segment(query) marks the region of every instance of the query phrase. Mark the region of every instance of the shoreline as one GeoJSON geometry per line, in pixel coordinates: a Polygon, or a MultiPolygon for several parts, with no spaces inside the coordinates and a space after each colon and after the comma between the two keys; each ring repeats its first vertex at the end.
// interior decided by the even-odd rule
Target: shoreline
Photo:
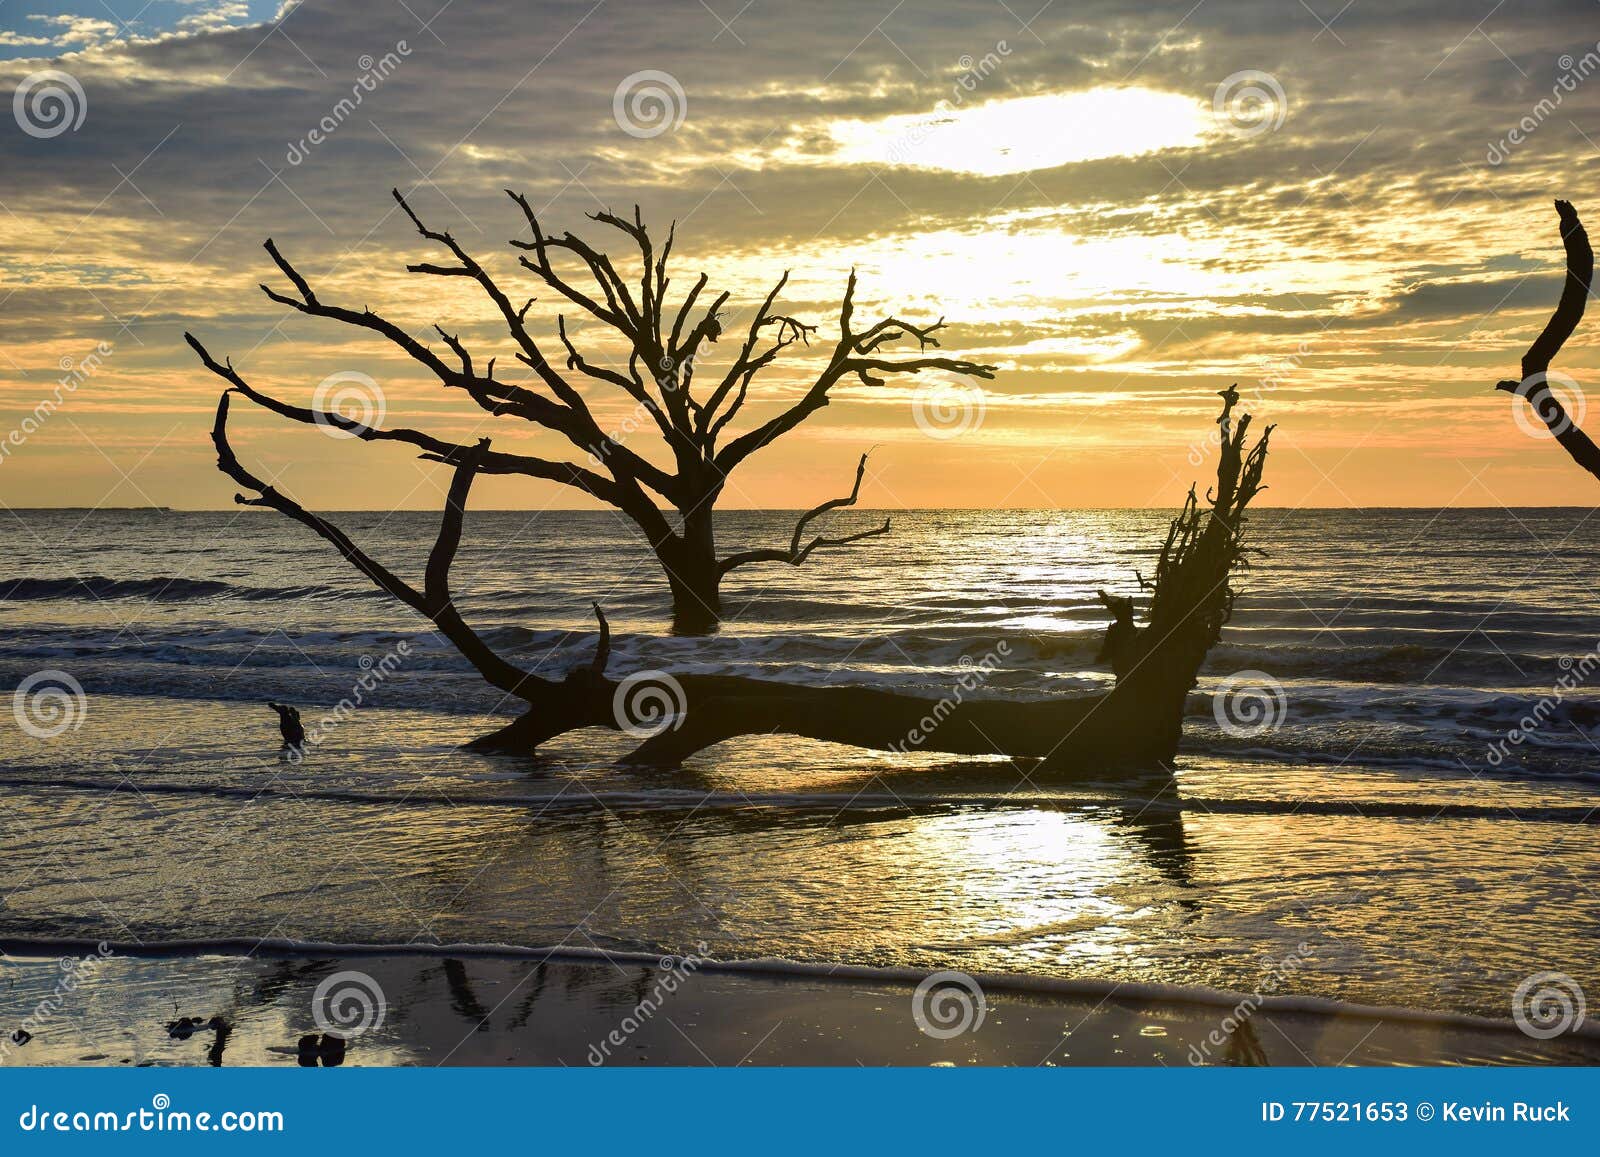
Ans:
{"type": "Polygon", "coordinates": [[[1558,1042],[1542,1042],[1526,1035],[1514,1020],[1454,1011],[1370,1005],[1308,995],[1231,991],[1210,987],[989,973],[803,962],[774,959],[718,960],[692,955],[621,951],[573,946],[534,947],[487,943],[425,944],[366,944],[270,938],[173,939],[132,943],[83,938],[27,938],[0,935],[0,954],[23,967],[55,967],[72,955],[168,965],[184,962],[231,962],[241,965],[332,960],[348,971],[369,960],[425,962],[480,962],[527,967],[676,973],[685,969],[702,978],[725,978],[737,986],[809,986],[822,1004],[857,985],[906,992],[942,976],[966,976],[989,999],[1050,1003],[1065,1008],[1115,1003],[1168,1011],[1183,1018],[1288,1020],[1371,1025],[1371,1033],[1392,1023],[1417,1033],[1459,1034],[1490,1050],[1497,1041],[1503,1050],[1577,1050],[1591,1064],[1600,1064],[1600,1025],[1590,1020],[1564,1033],[1558,1042]]]}
{"type": "MultiPolygon", "coordinates": [[[[405,793],[322,788],[311,790],[257,786],[233,787],[205,784],[106,782],[80,777],[56,777],[47,782],[11,774],[0,762],[0,788],[93,790],[112,794],[209,796],[219,798],[313,800],[422,809],[465,802],[477,807],[577,811],[602,807],[611,811],[775,810],[792,812],[833,810],[846,803],[852,811],[880,810],[910,813],[941,808],[979,808],[1046,809],[1061,811],[1136,809],[1142,814],[1333,817],[1410,820],[1503,820],[1508,810],[1502,805],[1391,801],[1322,800],[1301,798],[1261,799],[1172,795],[1168,797],[1117,794],[1114,780],[1047,780],[1036,789],[1042,794],[927,792],[841,792],[683,791],[682,798],[673,798],[660,791],[592,790],[580,798],[555,792],[535,795],[503,794],[464,801],[445,793],[412,790],[405,793]],[[1083,791],[1080,795],[1049,794],[1069,787],[1083,791]],[[1090,794],[1086,789],[1099,786],[1101,794],[1090,794]]],[[[1519,823],[1600,826],[1600,806],[1548,804],[1518,807],[1514,817],[1519,823]]]]}

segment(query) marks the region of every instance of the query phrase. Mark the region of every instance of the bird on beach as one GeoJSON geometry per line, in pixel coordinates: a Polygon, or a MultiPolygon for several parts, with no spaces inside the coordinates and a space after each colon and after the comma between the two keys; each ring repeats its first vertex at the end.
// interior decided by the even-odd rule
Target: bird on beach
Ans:
{"type": "Polygon", "coordinates": [[[283,750],[302,750],[306,737],[306,733],[300,721],[300,715],[297,709],[292,706],[270,702],[266,704],[278,713],[280,732],[283,737],[283,750]]]}

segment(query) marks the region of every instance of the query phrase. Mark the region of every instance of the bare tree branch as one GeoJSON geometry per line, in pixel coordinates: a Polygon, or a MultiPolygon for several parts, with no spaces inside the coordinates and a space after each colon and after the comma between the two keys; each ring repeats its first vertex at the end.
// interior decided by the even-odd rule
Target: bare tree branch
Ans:
{"type": "Polygon", "coordinates": [[[829,404],[829,390],[847,375],[854,374],[866,385],[882,385],[884,379],[877,374],[914,374],[928,369],[988,379],[994,376],[995,366],[946,357],[921,357],[894,359],[875,355],[884,344],[909,338],[917,341],[920,350],[939,345],[933,334],[944,322],[920,328],[891,317],[879,322],[860,335],[851,331],[857,275],[851,271],[840,310],[840,337],[830,361],[810,388],[793,405],[755,429],[732,440],[715,458],[717,468],[726,474],[755,451],[796,427],[813,413],[829,404]]]}
{"type": "Polygon", "coordinates": [[[479,442],[456,467],[438,537],[427,562],[424,589],[420,591],[367,554],[333,523],[311,512],[269,484],[254,476],[240,463],[227,438],[226,427],[231,389],[220,396],[212,432],[220,470],[241,486],[258,493],[254,499],[238,493],[234,498],[239,505],[269,507],[301,523],[335,546],[342,556],[386,593],[430,619],[491,685],[527,702],[552,684],[502,659],[467,626],[454,605],[449,589],[448,572],[459,544],[466,499],[481,456],[488,451],[488,439],[479,442]]]}
{"type": "MultiPolygon", "coordinates": [[[[497,308],[520,349],[516,357],[534,370],[565,407],[565,412],[529,415],[532,420],[564,434],[574,445],[600,458],[621,482],[627,481],[616,474],[620,470],[673,502],[679,497],[675,478],[608,437],[599,427],[582,395],[553,368],[525,325],[526,306],[518,311],[484,268],[463,249],[448,232],[438,232],[427,228],[396,188],[391,193],[424,238],[445,246],[461,264],[459,274],[474,277],[497,308]]],[[[569,367],[582,369],[587,375],[618,385],[637,400],[644,400],[629,381],[619,376],[601,377],[589,365],[576,365],[569,355],[569,367]]],[[[470,360],[452,339],[447,338],[470,372],[470,360]]],[[[407,266],[414,272],[442,272],[437,266],[407,266]]],[[[576,355],[562,328],[562,340],[571,355],[576,355]]],[[[546,400],[524,391],[541,402],[546,400]]]]}
{"type": "Polygon", "coordinates": [[[520,258],[520,264],[534,273],[549,286],[602,321],[628,335],[636,336],[638,319],[626,287],[609,260],[569,232],[559,239],[546,236],[531,205],[523,195],[507,190],[507,194],[522,210],[533,235],[531,243],[513,239],[511,245],[534,254],[536,260],[520,258]],[[555,271],[549,256],[551,249],[563,249],[573,253],[584,263],[606,300],[604,305],[570,284],[555,271]]]}
{"type": "Polygon", "coordinates": [[[1249,550],[1245,544],[1245,510],[1264,488],[1262,477],[1273,428],[1270,424],[1252,446],[1247,441],[1251,415],[1232,420],[1239,396],[1236,385],[1220,392],[1223,403],[1218,422],[1221,432],[1216,484],[1208,490],[1203,507],[1192,486],[1159,551],[1153,581],[1135,573],[1141,588],[1152,591],[1144,628],[1132,628],[1131,601],[1101,593],[1101,599],[1114,616],[1101,652],[1118,676],[1118,686],[1141,685],[1141,693],[1160,699],[1185,697],[1194,684],[1194,674],[1232,614],[1235,596],[1232,577],[1248,567],[1249,550]],[[1174,682],[1174,671],[1184,676],[1174,682]]]}
{"type": "Polygon", "coordinates": [[[789,274],[787,270],[753,316],[744,344],[723,378],[697,414],[697,429],[703,434],[711,430],[709,441],[714,446],[717,431],[726,425],[742,402],[755,375],[774,361],[789,346],[798,341],[808,345],[810,335],[816,333],[816,328],[787,315],[774,315],[771,311],[776,298],[788,282],[789,274]],[[769,326],[777,330],[772,345],[760,354],[754,354],[763,332],[769,326]],[[719,415],[717,411],[736,384],[739,392],[731,406],[719,415]]]}
{"type": "Polygon", "coordinates": [[[498,379],[494,356],[480,362],[461,334],[434,324],[444,354],[371,308],[352,309],[322,301],[311,283],[269,239],[265,248],[292,291],[261,287],[269,299],[300,312],[381,335],[449,387],[463,389],[480,409],[494,416],[520,418],[559,435],[591,459],[588,465],[455,444],[408,428],[380,429],[334,413],[290,404],[253,388],[227,362],[217,363],[193,337],[188,339],[207,368],[257,405],[299,423],[325,425],[366,441],[390,441],[415,447],[424,459],[458,467],[471,456],[475,472],[527,476],[569,485],[623,512],[641,529],[667,577],[679,630],[709,630],[720,618],[719,580],[731,568],[777,557],[797,565],[815,551],[886,533],[887,525],[840,538],[804,541],[808,523],[826,511],[855,502],[855,493],[802,516],[789,549],[718,558],[713,511],[738,463],[828,404],[831,387],[853,376],[872,385],[891,375],[937,370],[989,378],[994,367],[934,353],[944,320],[924,326],[890,315],[858,333],[853,328],[855,273],[851,273],[839,311],[839,339],[810,387],[753,429],[734,435],[734,420],[762,402],[758,377],[796,343],[808,345],[817,328],[784,312],[778,302],[790,279],[785,272],[758,306],[728,364],[711,371],[703,363],[707,349],[723,336],[726,290],[706,304],[707,276],[700,273],[679,305],[670,306],[668,263],[676,239],[673,227],[658,250],[637,204],[630,217],[604,210],[590,218],[625,237],[640,261],[636,278],[630,252],[622,274],[610,254],[572,233],[547,232],[528,198],[507,190],[525,218],[532,240],[515,240],[520,266],[607,327],[626,349],[626,372],[612,352],[597,358],[584,352],[562,314],[555,321],[561,352],[553,364],[529,327],[530,297],[519,308],[490,274],[449,232],[430,227],[397,188],[391,194],[421,238],[445,249],[448,259],[413,262],[406,269],[421,276],[471,279],[491,302],[530,376],[520,383],[498,379]],[[616,390],[649,415],[672,462],[661,465],[626,441],[638,424],[630,417],[609,433],[596,421],[590,382],[616,390]],[[564,272],[575,264],[593,284],[579,287],[564,272]],[[896,357],[890,346],[915,341],[917,350],[896,357]],[[696,381],[713,384],[696,397],[696,381]]]}
{"type": "Polygon", "coordinates": [[[1501,380],[1495,388],[1520,395],[1531,404],[1557,440],[1577,464],[1600,479],[1600,448],[1575,424],[1549,386],[1547,378],[1550,363],[1582,319],[1592,282],[1594,261],[1592,248],[1574,207],[1569,201],[1555,200],[1566,254],[1566,276],[1561,296],[1552,317],[1521,360],[1522,381],[1501,380]]]}
{"type": "MultiPolygon", "coordinates": [[[[229,362],[218,363],[193,334],[185,333],[186,341],[198,354],[206,368],[229,383],[232,389],[264,408],[299,423],[340,430],[362,441],[394,441],[423,450],[422,459],[459,466],[474,449],[413,430],[375,428],[335,412],[291,405],[253,388],[229,362]]],[[[615,482],[577,465],[529,456],[484,452],[477,455],[476,473],[535,477],[570,485],[614,505],[624,500],[615,482]]]]}
{"type": "Polygon", "coordinates": [[[611,641],[609,623],[598,601],[592,604],[598,627],[598,638],[595,653],[589,665],[590,672],[597,677],[604,676],[610,653],[611,641]]]}
{"type": "Polygon", "coordinates": [[[738,567],[760,562],[783,562],[799,567],[815,550],[844,546],[869,538],[886,534],[890,528],[890,521],[887,517],[881,526],[838,538],[815,537],[808,543],[801,545],[808,524],[824,513],[854,505],[858,498],[869,455],[864,453],[860,459],[851,492],[845,497],[829,500],[805,512],[797,523],[788,550],[772,548],[752,550],[732,555],[721,561],[720,570],[723,575],[738,567]]]}

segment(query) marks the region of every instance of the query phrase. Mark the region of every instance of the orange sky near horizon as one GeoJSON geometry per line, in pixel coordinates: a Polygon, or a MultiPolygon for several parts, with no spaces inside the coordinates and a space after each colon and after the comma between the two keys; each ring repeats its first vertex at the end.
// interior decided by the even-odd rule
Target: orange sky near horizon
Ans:
{"type": "MultiPolygon", "coordinates": [[[[1032,21],[991,0],[749,7],[737,17],[690,3],[575,2],[436,5],[201,3],[165,27],[48,23],[8,9],[0,23],[0,89],[16,96],[1,135],[0,505],[229,507],[235,487],[217,471],[208,434],[220,386],[181,340],[190,329],[259,388],[300,405],[350,386],[374,422],[580,462],[584,453],[514,418],[488,416],[376,335],[295,314],[264,299],[256,283],[289,288],[260,245],[271,235],[327,302],[378,311],[449,356],[431,327],[438,323],[511,382],[531,384],[491,306],[470,283],[406,273],[406,262],[447,260],[393,205],[391,186],[494,271],[555,360],[557,302],[514,261],[527,228],[502,188],[524,191],[553,231],[573,230],[633,269],[621,236],[583,215],[638,204],[659,238],[677,221],[672,301],[704,270],[730,297],[711,366],[723,364],[755,305],[787,269],[782,309],[819,328],[817,337],[757,378],[738,432],[792,403],[832,344],[845,277],[858,271],[857,326],[886,315],[946,323],[944,353],[997,365],[993,382],[934,375],[836,387],[831,405],[735,471],[723,507],[804,508],[848,491],[858,454],[872,449],[861,507],[1167,507],[1211,470],[1216,393],[1235,381],[1256,422],[1278,424],[1262,506],[1591,506],[1600,494],[1513,397],[1498,392],[1559,295],[1563,259],[1551,197],[1569,196],[1600,221],[1583,190],[1600,154],[1600,20],[1570,21],[1556,2],[1484,15],[1405,3],[1314,18],[1267,3],[1046,7],[1032,21]],[[53,83],[82,123],[58,125],[27,95],[53,83]]],[[[448,468],[283,420],[241,401],[233,407],[233,445],[252,468],[317,510],[439,508],[448,468]]],[[[575,376],[603,428],[658,463],[668,461],[653,426],[620,391],[575,376]]],[[[592,499],[553,482],[486,476],[472,494],[475,508],[593,507],[592,499]]],[[[1582,327],[1555,365],[1573,380],[1575,414],[1600,362],[1600,343],[1582,327]]],[[[569,327],[586,356],[623,370],[626,351],[566,304],[569,327]]]]}

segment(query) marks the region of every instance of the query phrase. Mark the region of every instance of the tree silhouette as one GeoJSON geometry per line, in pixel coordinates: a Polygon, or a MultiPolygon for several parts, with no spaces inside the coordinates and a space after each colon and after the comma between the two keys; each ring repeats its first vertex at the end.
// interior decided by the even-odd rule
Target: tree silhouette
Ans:
{"type": "Polygon", "coordinates": [[[392,195],[423,237],[447,250],[454,262],[408,264],[407,271],[428,276],[469,279],[479,285],[505,326],[517,360],[530,371],[523,382],[496,377],[494,357],[480,365],[458,336],[435,326],[451,360],[378,313],[326,303],[269,238],[264,248],[294,289],[293,296],[262,285],[269,299],[302,313],[378,334],[492,415],[519,418],[562,436],[588,459],[585,463],[490,451],[486,442],[469,447],[405,428],[375,428],[338,413],[289,404],[252,387],[228,361],[218,363],[192,334],[184,335],[206,366],[237,393],[285,418],[341,429],[362,440],[399,442],[420,449],[422,458],[478,473],[527,476],[569,485],[621,511],[640,529],[663,568],[670,588],[675,629],[688,634],[713,630],[722,616],[721,582],[734,568],[765,563],[803,564],[815,551],[839,547],[888,532],[889,522],[834,538],[805,535],[816,517],[856,503],[867,463],[863,454],[849,495],[823,502],[800,516],[788,546],[719,555],[713,513],[734,471],[751,456],[829,404],[831,389],[846,379],[879,386],[887,377],[932,370],[990,379],[993,366],[931,354],[944,320],[920,326],[891,315],[858,329],[853,315],[856,274],[849,275],[839,313],[839,336],[816,378],[774,415],[737,433],[731,426],[751,398],[756,378],[796,343],[808,346],[817,328],[777,311],[787,271],[756,310],[729,364],[716,371],[701,367],[722,334],[727,291],[702,305],[709,277],[702,272],[675,307],[668,300],[673,229],[657,249],[636,206],[632,220],[604,211],[590,217],[624,234],[637,251],[638,280],[631,284],[607,253],[573,234],[547,235],[526,197],[508,192],[525,217],[532,239],[514,241],[521,266],[566,302],[620,338],[627,353],[625,370],[593,360],[576,347],[563,314],[556,319],[562,366],[554,365],[528,325],[532,297],[520,307],[450,233],[428,228],[396,189],[392,195]],[[601,427],[579,382],[620,391],[651,419],[671,465],[662,467],[601,427]],[[555,257],[574,263],[594,285],[586,290],[556,266],[555,257]],[[897,356],[890,347],[912,341],[917,351],[897,356]]]}
{"type": "Polygon", "coordinates": [[[864,687],[814,686],[728,675],[638,671],[619,680],[607,674],[611,633],[599,605],[594,606],[600,632],[592,661],[557,679],[533,674],[497,654],[463,619],[451,596],[450,577],[472,481],[493,461],[487,438],[457,455],[440,529],[425,566],[420,590],[371,556],[332,523],[306,509],[242,466],[226,438],[230,389],[220,397],[212,434],[221,470],[257,496],[236,495],[237,503],[273,508],[315,531],[380,588],[428,618],[489,683],[525,705],[520,716],[472,746],[527,755],[554,736],[589,727],[624,731],[642,739],[630,759],[672,765],[707,747],[743,735],[781,733],[877,749],[1037,757],[1043,772],[1068,773],[1130,765],[1158,766],[1176,755],[1189,691],[1234,606],[1233,574],[1246,564],[1245,511],[1261,489],[1271,427],[1252,445],[1247,440],[1250,416],[1232,417],[1239,393],[1224,390],[1216,483],[1201,500],[1193,487],[1167,532],[1152,579],[1138,581],[1150,594],[1143,627],[1134,622],[1134,600],[1101,594],[1114,617],[1102,651],[1117,679],[1107,693],[1041,701],[980,698],[932,699],[864,687]],[[640,689],[672,700],[641,730],[630,706],[630,693],[640,689]]]}
{"type": "Polygon", "coordinates": [[[1551,318],[1522,359],[1520,380],[1501,380],[1495,388],[1519,395],[1529,402],[1570,457],[1593,476],[1600,479],[1600,448],[1580,429],[1548,385],[1549,365],[1582,319],[1593,279],[1594,256],[1587,234],[1572,203],[1556,199],[1555,205],[1560,221],[1560,229],[1566,255],[1566,274],[1562,294],[1551,318]]]}

